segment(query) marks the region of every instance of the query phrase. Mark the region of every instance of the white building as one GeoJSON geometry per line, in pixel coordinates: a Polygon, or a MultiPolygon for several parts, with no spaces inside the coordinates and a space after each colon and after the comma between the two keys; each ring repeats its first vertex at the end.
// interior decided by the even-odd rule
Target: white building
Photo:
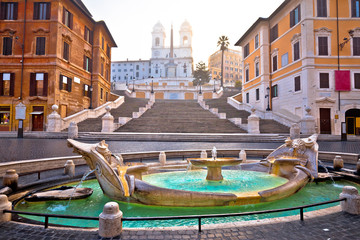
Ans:
{"type": "Polygon", "coordinates": [[[134,80],[138,83],[148,83],[152,80],[160,83],[161,84],[165,82],[169,85],[174,85],[185,84],[192,81],[193,66],[192,47],[192,28],[188,21],[185,20],[181,25],[179,33],[180,41],[178,46],[174,46],[173,39],[173,29],[171,28],[170,46],[166,46],[166,34],[165,29],[159,21],[153,28],[152,35],[152,55],[150,60],[126,61],[113,61],[111,68],[112,69],[111,76],[112,82],[119,83],[125,83],[134,80]]]}

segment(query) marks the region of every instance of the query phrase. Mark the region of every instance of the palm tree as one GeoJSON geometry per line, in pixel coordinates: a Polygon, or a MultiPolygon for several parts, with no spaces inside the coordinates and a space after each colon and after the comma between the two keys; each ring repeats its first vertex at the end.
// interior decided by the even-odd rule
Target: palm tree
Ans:
{"type": "Polygon", "coordinates": [[[228,37],[223,35],[224,36],[219,37],[219,39],[217,43],[217,46],[220,46],[220,50],[222,51],[221,68],[221,87],[223,87],[223,64],[224,52],[227,48],[229,44],[228,37]]]}

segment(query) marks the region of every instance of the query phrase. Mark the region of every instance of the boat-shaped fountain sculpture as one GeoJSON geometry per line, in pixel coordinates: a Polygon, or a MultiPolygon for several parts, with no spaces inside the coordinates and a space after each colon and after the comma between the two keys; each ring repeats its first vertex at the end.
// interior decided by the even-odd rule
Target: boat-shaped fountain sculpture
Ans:
{"type": "MultiPolygon", "coordinates": [[[[295,193],[305,186],[308,182],[317,177],[318,152],[317,135],[313,135],[309,138],[297,139],[292,140],[288,138],[285,143],[275,150],[265,159],[256,163],[242,163],[239,171],[246,170],[262,172],[275,176],[285,178],[287,181],[282,185],[256,192],[247,193],[219,192],[204,192],[173,189],[156,186],[142,180],[142,175],[150,173],[155,169],[166,169],[167,166],[159,163],[153,163],[136,166],[124,166],[123,163],[113,158],[107,144],[103,141],[97,144],[88,144],[69,139],[68,142],[69,147],[73,147],[75,152],[82,155],[90,169],[95,171],[96,177],[105,195],[116,200],[134,202],[151,205],[172,206],[215,206],[240,205],[271,201],[283,198],[291,195],[295,193]]],[[[221,169],[223,165],[233,165],[238,164],[242,161],[238,159],[217,159],[213,152],[213,158],[209,159],[188,159],[195,165],[209,168],[208,172],[215,172],[214,178],[209,178],[208,180],[221,182],[222,178],[221,169]]]]}

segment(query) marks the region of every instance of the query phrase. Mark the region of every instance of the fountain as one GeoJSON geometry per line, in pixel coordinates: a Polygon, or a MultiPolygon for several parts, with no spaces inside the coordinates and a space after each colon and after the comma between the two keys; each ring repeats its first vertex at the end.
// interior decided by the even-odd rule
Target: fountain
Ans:
{"type": "MultiPolygon", "coordinates": [[[[104,141],[97,144],[86,144],[70,139],[68,141],[69,147],[73,147],[75,151],[83,156],[91,170],[96,169],[95,174],[98,181],[105,195],[113,199],[150,205],[169,206],[184,206],[188,207],[201,206],[216,206],[239,205],[254,203],[267,202],[287,197],[298,191],[302,188],[317,175],[317,166],[318,146],[316,142],[317,134],[308,138],[291,140],[287,139],[284,144],[274,151],[264,160],[257,163],[241,164],[242,171],[254,171],[261,172],[270,177],[278,177],[286,179],[280,186],[275,186],[256,191],[242,192],[213,192],[176,189],[172,189],[165,186],[156,186],[147,182],[142,180],[142,175],[156,172],[160,169],[166,169],[166,165],[147,164],[140,166],[123,167],[119,161],[112,162],[111,158],[111,153],[104,141]]],[[[212,151],[212,158],[198,159],[187,159],[195,166],[207,168],[207,176],[206,178],[208,182],[219,182],[221,188],[221,180],[223,180],[222,167],[227,166],[237,165],[241,163],[241,159],[231,158],[217,158],[217,152],[215,147],[212,151]]],[[[185,174],[179,175],[171,174],[170,178],[187,178],[185,174]]]]}
{"type": "Polygon", "coordinates": [[[206,167],[207,169],[207,175],[206,180],[213,181],[219,181],[223,180],[222,171],[222,167],[229,166],[239,165],[242,161],[242,160],[234,158],[217,158],[217,152],[215,146],[212,150],[212,158],[192,158],[188,159],[191,164],[195,166],[202,167],[206,167]]]}

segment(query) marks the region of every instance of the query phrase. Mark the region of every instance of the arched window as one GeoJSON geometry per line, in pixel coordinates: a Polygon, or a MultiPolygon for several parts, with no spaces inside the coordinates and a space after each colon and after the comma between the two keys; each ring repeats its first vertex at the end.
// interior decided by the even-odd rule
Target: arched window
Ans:
{"type": "Polygon", "coordinates": [[[160,46],[160,40],[158,36],[155,40],[155,46],[160,46]]]}
{"type": "Polygon", "coordinates": [[[189,41],[188,42],[188,38],[189,37],[185,36],[183,38],[183,45],[187,45],[189,41]]]}

